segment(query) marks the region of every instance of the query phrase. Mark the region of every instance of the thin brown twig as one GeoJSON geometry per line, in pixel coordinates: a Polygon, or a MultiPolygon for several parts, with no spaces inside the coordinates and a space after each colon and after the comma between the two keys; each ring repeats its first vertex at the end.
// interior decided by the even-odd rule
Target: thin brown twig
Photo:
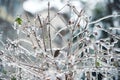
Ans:
{"type": "Polygon", "coordinates": [[[38,41],[37,36],[34,30],[33,33],[33,34],[35,38],[36,42],[40,49],[41,47],[41,45],[39,43],[39,39],[38,41]]]}
{"type": "MultiPolygon", "coordinates": [[[[61,33],[58,33],[58,34],[62,39],[65,43],[67,42],[64,38],[61,33]]],[[[51,24],[50,24],[55,31],[57,34],[57,31],[55,27],[51,24]]],[[[56,34],[55,38],[51,39],[54,40],[55,39],[57,35],[56,34]]]]}
{"type": "MultiPolygon", "coordinates": [[[[44,26],[43,26],[40,18],[38,14],[38,18],[40,25],[40,26],[42,29],[42,34],[43,34],[44,30],[43,29],[44,26]]],[[[41,36],[43,37],[43,42],[45,53],[46,51],[45,39],[44,35],[41,36]]]]}
{"type": "Polygon", "coordinates": [[[58,16],[62,21],[65,25],[66,26],[68,27],[68,25],[66,21],[60,14],[59,12],[58,16]]]}
{"type": "Polygon", "coordinates": [[[50,26],[50,2],[48,2],[48,28],[49,26],[48,31],[49,41],[50,47],[51,51],[50,49],[52,55],[53,55],[52,46],[51,40],[51,36],[50,29],[51,31],[50,26]]]}
{"type": "Polygon", "coordinates": [[[60,9],[58,9],[60,10],[56,13],[54,17],[49,20],[52,21],[58,14],[58,12],[59,12],[66,7],[67,4],[66,4],[60,9]]]}

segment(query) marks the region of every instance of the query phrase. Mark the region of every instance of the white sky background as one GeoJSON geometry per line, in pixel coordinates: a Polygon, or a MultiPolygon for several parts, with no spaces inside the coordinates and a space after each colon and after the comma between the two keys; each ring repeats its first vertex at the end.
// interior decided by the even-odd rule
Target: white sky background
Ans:
{"type": "MultiPolygon", "coordinates": [[[[34,14],[35,13],[36,13],[43,10],[47,8],[47,5],[48,1],[50,2],[50,6],[53,7],[57,8],[58,10],[62,8],[68,1],[71,1],[72,4],[76,6],[77,9],[81,9],[81,7],[83,7],[81,3],[78,1],[80,0],[27,0],[23,3],[23,8],[24,10],[34,14]],[[61,2],[62,1],[64,2],[61,2]]],[[[101,0],[82,0],[80,1],[86,2],[86,4],[90,10],[91,9],[94,8],[95,4],[100,1],[103,1],[101,0]]]]}

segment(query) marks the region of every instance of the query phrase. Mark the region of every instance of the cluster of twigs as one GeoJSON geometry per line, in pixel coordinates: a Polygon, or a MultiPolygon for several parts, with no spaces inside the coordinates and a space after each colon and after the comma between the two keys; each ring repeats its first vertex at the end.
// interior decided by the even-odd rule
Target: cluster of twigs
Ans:
{"type": "MultiPolygon", "coordinates": [[[[111,33],[112,29],[105,30],[104,28],[99,25],[95,26],[95,27],[108,33],[111,37],[104,39],[96,40],[97,32],[90,32],[88,28],[89,28],[89,25],[94,24],[102,20],[110,17],[114,17],[114,15],[109,16],[98,20],[93,22],[90,22],[88,17],[85,15],[85,11],[84,10],[78,11],[75,7],[70,4],[66,4],[53,18],[50,18],[50,3],[48,3],[48,16],[44,19],[43,20],[39,14],[35,19],[35,22],[39,22],[39,25],[34,24],[36,25],[31,24],[30,20],[28,18],[27,21],[21,20],[23,21],[21,25],[18,24],[13,26],[17,32],[17,37],[18,38],[13,41],[9,39],[7,40],[7,44],[2,43],[5,48],[5,49],[1,50],[0,55],[4,57],[2,57],[3,63],[5,60],[5,63],[9,63],[9,65],[13,65],[21,69],[22,69],[22,73],[21,70],[18,71],[19,75],[26,73],[26,72],[31,74],[34,75],[34,78],[38,78],[41,80],[78,80],[82,77],[79,75],[86,72],[86,79],[92,79],[88,74],[88,72],[101,72],[108,71],[108,73],[111,69],[116,70],[117,70],[118,65],[116,56],[120,56],[116,54],[115,54],[118,49],[114,46],[120,38],[120,36],[111,33]],[[52,26],[51,22],[55,17],[60,15],[60,11],[66,6],[69,7],[77,17],[74,21],[70,20],[66,24],[63,28],[56,32],[54,36],[52,38],[51,35],[51,28],[57,29],[53,26],[52,26]],[[53,45],[54,44],[54,40],[58,35],[60,36],[65,43],[66,44],[62,48],[58,48],[53,45]],[[60,32],[67,29],[70,32],[67,34],[71,35],[66,39],[60,32]],[[38,34],[37,32],[41,32],[43,34],[38,34]]],[[[21,78],[20,76],[17,78],[22,80],[23,76],[21,78]]],[[[116,18],[120,15],[115,15],[116,18]]],[[[109,74],[113,75],[115,74],[111,73],[109,74]]],[[[29,76],[28,76],[29,79],[31,77],[29,76]]],[[[94,80],[97,80],[97,76],[96,79],[94,80]]],[[[25,76],[23,77],[28,77],[26,76],[25,76]]]]}

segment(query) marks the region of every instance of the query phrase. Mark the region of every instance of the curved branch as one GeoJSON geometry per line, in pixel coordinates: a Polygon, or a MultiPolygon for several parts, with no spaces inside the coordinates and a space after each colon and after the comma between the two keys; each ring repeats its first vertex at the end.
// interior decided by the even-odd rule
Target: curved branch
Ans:
{"type": "Polygon", "coordinates": [[[113,17],[120,17],[120,15],[114,14],[112,15],[110,15],[106,16],[94,21],[88,23],[89,25],[97,23],[105,19],[113,17]]]}

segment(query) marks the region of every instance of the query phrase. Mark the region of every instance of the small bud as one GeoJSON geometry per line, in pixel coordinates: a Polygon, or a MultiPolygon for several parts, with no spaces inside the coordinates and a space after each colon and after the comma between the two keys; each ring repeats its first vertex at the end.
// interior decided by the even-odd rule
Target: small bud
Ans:
{"type": "Polygon", "coordinates": [[[74,8],[75,8],[75,6],[71,6],[74,8]]]}
{"type": "Polygon", "coordinates": [[[80,27],[80,24],[77,24],[78,27],[80,27]]]}
{"type": "Polygon", "coordinates": [[[93,33],[96,35],[98,35],[98,33],[96,32],[93,33]]]}
{"type": "Polygon", "coordinates": [[[71,25],[72,23],[73,22],[69,21],[68,24],[71,25]]]}
{"type": "Polygon", "coordinates": [[[95,27],[102,28],[100,27],[102,26],[98,25],[95,27]]]}
{"type": "Polygon", "coordinates": [[[29,33],[27,36],[28,37],[30,37],[29,33]]]}
{"type": "Polygon", "coordinates": [[[100,40],[100,42],[104,42],[104,40],[100,40]]]}
{"type": "Polygon", "coordinates": [[[58,77],[56,77],[57,79],[55,80],[62,80],[58,77]]]}
{"type": "Polygon", "coordinates": [[[111,43],[115,41],[114,40],[113,38],[110,38],[110,41],[111,43]]]}
{"type": "Polygon", "coordinates": [[[72,32],[74,32],[74,29],[72,29],[72,32]]]}
{"type": "Polygon", "coordinates": [[[71,23],[74,24],[74,21],[71,23]]]}
{"type": "Polygon", "coordinates": [[[34,46],[33,45],[33,49],[36,49],[38,47],[34,46]]]}
{"type": "Polygon", "coordinates": [[[54,57],[56,57],[60,54],[60,50],[56,50],[54,54],[54,57]]]}
{"type": "Polygon", "coordinates": [[[86,30],[84,31],[88,33],[90,31],[86,30]]]}
{"type": "Polygon", "coordinates": [[[104,55],[109,55],[106,53],[104,53],[104,55]]]}
{"type": "Polygon", "coordinates": [[[114,58],[111,58],[111,62],[114,62],[114,58]]]}
{"type": "Polygon", "coordinates": [[[60,13],[56,13],[59,15],[60,15],[60,13]]]}
{"type": "Polygon", "coordinates": [[[70,6],[70,4],[67,4],[67,6],[70,6]]]}
{"type": "Polygon", "coordinates": [[[3,55],[4,52],[2,51],[0,51],[0,55],[3,55]]]}
{"type": "Polygon", "coordinates": [[[78,16],[79,17],[81,17],[80,13],[78,16]]]}

